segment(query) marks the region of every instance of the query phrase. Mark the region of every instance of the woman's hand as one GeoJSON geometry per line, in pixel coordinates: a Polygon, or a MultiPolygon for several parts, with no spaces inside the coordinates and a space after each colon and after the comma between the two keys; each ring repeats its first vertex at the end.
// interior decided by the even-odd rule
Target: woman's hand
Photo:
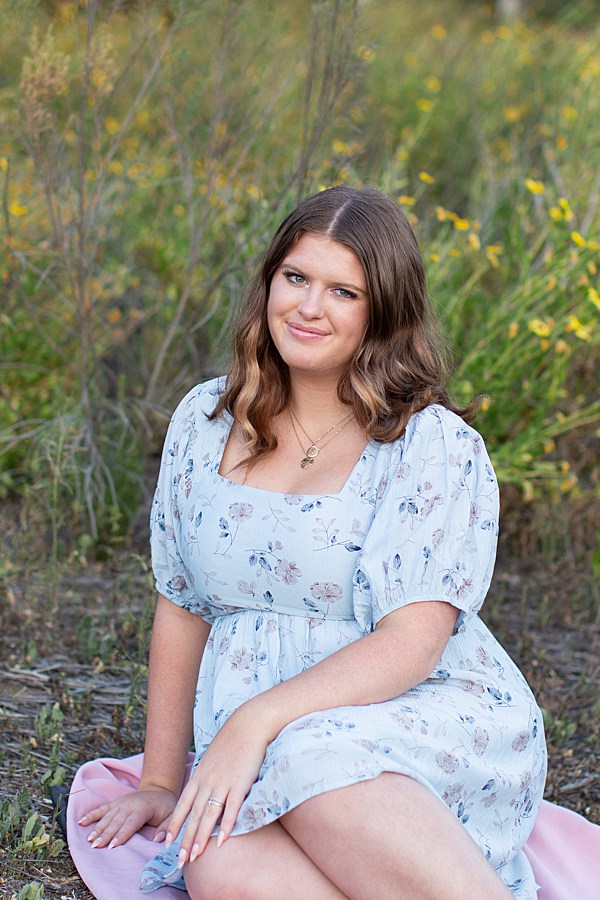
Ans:
{"type": "Polygon", "coordinates": [[[177,795],[163,787],[151,785],[147,785],[116,800],[93,809],[79,820],[79,825],[86,826],[96,822],[96,826],[90,833],[86,839],[92,843],[92,848],[99,848],[107,846],[111,849],[126,842],[145,825],[157,826],[153,840],[159,841],[164,839],[171,815],[177,804],[177,795]]]}
{"type": "Polygon", "coordinates": [[[217,846],[221,845],[230,834],[241,806],[257,776],[263,763],[267,746],[271,738],[257,720],[252,701],[248,701],[236,710],[221,728],[210,744],[187,785],[184,789],[170,821],[166,842],[167,847],[178,834],[185,819],[189,815],[179,854],[179,866],[192,861],[203,852],[218,819],[222,816],[217,846]],[[220,805],[207,803],[212,798],[220,801],[220,805]]]}

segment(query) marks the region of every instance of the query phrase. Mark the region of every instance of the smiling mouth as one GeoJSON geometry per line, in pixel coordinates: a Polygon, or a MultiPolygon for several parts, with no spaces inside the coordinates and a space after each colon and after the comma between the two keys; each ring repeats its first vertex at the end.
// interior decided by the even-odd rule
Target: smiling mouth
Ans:
{"type": "Polygon", "coordinates": [[[288,322],[288,329],[294,333],[298,333],[305,336],[322,337],[327,336],[329,332],[324,331],[314,328],[309,327],[292,322],[288,322]]]}

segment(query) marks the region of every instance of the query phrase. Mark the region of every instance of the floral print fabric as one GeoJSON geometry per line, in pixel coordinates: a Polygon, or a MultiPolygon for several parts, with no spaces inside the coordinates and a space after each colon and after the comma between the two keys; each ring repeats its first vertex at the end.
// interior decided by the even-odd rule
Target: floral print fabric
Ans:
{"type": "MultiPolygon", "coordinates": [[[[194,389],[182,400],[169,426],[151,518],[153,564],[158,592],[213,624],[198,676],[194,722],[196,754],[199,759],[221,725],[242,702],[301,671],[372,630],[383,616],[407,603],[447,601],[461,610],[455,631],[430,677],[402,696],[384,703],[319,711],[289,723],[269,746],[259,777],[242,805],[233,834],[245,833],[269,823],[312,796],[390,771],[416,778],[454,812],[518,899],[537,896],[532,873],[522,848],[532,828],[542,798],[546,760],[541,714],[522,675],[477,615],[492,575],[498,528],[498,488],[481,436],[454,414],[435,404],[412,417],[402,438],[391,444],[368,443],[341,491],[328,495],[285,495],[238,484],[218,474],[231,420],[207,421],[221,386],[217,379],[194,389]]],[[[178,845],[157,856],[146,869],[141,886],[146,892],[172,880],[178,845]]]]}

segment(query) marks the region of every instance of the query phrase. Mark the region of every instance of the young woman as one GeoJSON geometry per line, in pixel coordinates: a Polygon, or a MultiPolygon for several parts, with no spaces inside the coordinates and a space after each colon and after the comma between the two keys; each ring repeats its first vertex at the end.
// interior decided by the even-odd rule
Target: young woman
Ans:
{"type": "Polygon", "coordinates": [[[536,897],[536,883],[523,849],[541,802],[547,764],[541,714],[522,675],[477,616],[491,578],[497,538],[498,486],[481,438],[468,423],[474,409],[458,409],[448,396],[444,359],[427,295],[423,264],[414,235],[398,206],[378,190],[336,187],[306,199],[280,226],[249,289],[238,323],[230,374],[193,388],[176,410],[168,432],[152,514],[153,562],[159,596],[151,648],[147,737],[140,789],[88,812],[81,820],[93,848],[121,846],[144,825],[151,824],[167,848],[146,868],[144,890],[184,878],[190,898],[391,898],[471,900],[536,897]],[[181,791],[191,734],[197,747],[193,775],[181,791]]]}

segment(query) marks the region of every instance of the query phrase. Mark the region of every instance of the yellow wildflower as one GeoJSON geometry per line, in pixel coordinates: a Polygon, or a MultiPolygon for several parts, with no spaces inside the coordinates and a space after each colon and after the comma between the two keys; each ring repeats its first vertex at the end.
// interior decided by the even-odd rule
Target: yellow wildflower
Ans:
{"type": "Polygon", "coordinates": [[[540,346],[543,351],[547,351],[550,345],[549,342],[547,338],[542,338],[540,341],[540,346]]]}
{"type": "Polygon", "coordinates": [[[349,155],[351,152],[351,148],[349,144],[338,139],[337,139],[332,142],[332,148],[333,152],[339,155],[349,155]]]}
{"type": "Polygon", "coordinates": [[[519,332],[519,326],[518,322],[514,321],[509,325],[508,333],[509,339],[514,339],[519,332]]]}
{"type": "Polygon", "coordinates": [[[460,231],[464,231],[468,230],[469,226],[469,221],[458,216],[454,216],[453,219],[455,228],[460,231]]]}
{"type": "Polygon", "coordinates": [[[547,284],[547,290],[550,292],[554,291],[557,285],[557,280],[556,275],[552,274],[549,278],[547,284]]]}
{"type": "Polygon", "coordinates": [[[116,134],[119,130],[119,122],[115,117],[111,116],[107,116],[104,123],[104,127],[107,133],[111,135],[116,134]]]}
{"type": "Polygon", "coordinates": [[[481,38],[482,42],[487,45],[493,44],[495,40],[495,37],[492,31],[486,30],[482,33],[481,38]]]}
{"type": "Polygon", "coordinates": [[[533,319],[528,321],[528,329],[537,336],[542,338],[546,338],[551,334],[553,323],[539,319],[533,319]]]}
{"type": "Polygon", "coordinates": [[[462,255],[461,251],[455,248],[454,248],[449,251],[449,255],[455,258],[460,258],[462,255]]]}
{"type": "Polygon", "coordinates": [[[358,51],[358,56],[362,61],[370,62],[376,59],[377,54],[373,48],[368,46],[362,46],[358,51]]]}
{"type": "Polygon", "coordinates": [[[520,108],[512,106],[503,108],[503,114],[506,121],[510,123],[514,123],[520,120],[522,116],[522,112],[520,108]]]}
{"type": "Polygon", "coordinates": [[[442,25],[436,25],[431,29],[431,33],[434,38],[441,41],[445,40],[447,36],[447,31],[442,25]]]}
{"type": "Polygon", "coordinates": [[[567,199],[560,197],[558,203],[559,206],[563,212],[564,220],[569,221],[573,218],[573,214],[567,199]]]}
{"type": "Polygon", "coordinates": [[[561,209],[555,206],[552,206],[549,211],[550,218],[554,221],[561,221],[563,217],[563,213],[561,209]]]}
{"type": "Polygon", "coordinates": [[[117,308],[113,308],[108,311],[106,315],[106,321],[112,324],[116,323],[122,318],[122,314],[121,310],[117,308]]]}
{"type": "MultiPolygon", "coordinates": [[[[594,276],[598,274],[598,269],[596,265],[593,261],[589,261],[587,266],[588,270],[589,273],[594,276]]],[[[591,243],[590,241],[590,245],[591,247],[591,243]]]]}
{"type": "Polygon", "coordinates": [[[436,76],[430,75],[425,80],[425,84],[428,89],[433,93],[438,93],[441,88],[441,81],[436,76]]]}
{"type": "Polygon", "coordinates": [[[449,212],[441,206],[437,206],[435,210],[437,221],[442,222],[446,221],[449,217],[449,212]]]}
{"type": "Polygon", "coordinates": [[[544,451],[546,454],[550,454],[555,448],[555,443],[553,439],[548,439],[544,444],[544,451]]]}
{"type": "Polygon", "coordinates": [[[468,236],[469,243],[474,250],[481,250],[481,242],[478,235],[473,231],[468,236]]]}
{"type": "Polygon", "coordinates": [[[150,115],[147,109],[140,109],[137,113],[135,117],[135,125],[142,127],[148,123],[150,119],[150,115]]]}
{"type": "Polygon", "coordinates": [[[577,479],[572,473],[568,477],[562,480],[560,485],[560,489],[562,493],[567,493],[571,491],[575,486],[577,479]]]}
{"type": "Polygon", "coordinates": [[[563,136],[559,136],[556,141],[556,145],[559,150],[563,151],[567,148],[568,144],[567,139],[563,136]]]}
{"type": "Polygon", "coordinates": [[[113,160],[109,163],[108,170],[113,174],[118,175],[122,173],[124,169],[123,164],[118,160],[113,160]]]}
{"type": "Polygon", "coordinates": [[[572,106],[563,106],[560,111],[563,118],[567,121],[572,121],[576,119],[578,114],[576,108],[572,106]]]}
{"type": "Polygon", "coordinates": [[[0,169],[4,172],[6,172],[8,168],[8,161],[6,157],[0,157],[0,169]]]}
{"type": "Polygon", "coordinates": [[[525,185],[528,191],[534,195],[538,195],[543,193],[545,188],[543,182],[536,180],[532,178],[525,178],[525,185]]]}
{"type": "Polygon", "coordinates": [[[563,355],[568,354],[570,350],[569,346],[566,341],[561,338],[556,342],[555,346],[555,350],[557,354],[563,355]]]}
{"type": "Polygon", "coordinates": [[[255,200],[260,200],[263,196],[263,192],[258,186],[253,184],[249,184],[246,188],[246,192],[248,196],[255,200]]]}
{"type": "Polygon", "coordinates": [[[583,248],[587,245],[586,239],[582,236],[580,232],[576,231],[572,231],[570,235],[571,239],[576,246],[583,248]]]}
{"type": "Polygon", "coordinates": [[[425,171],[420,171],[417,177],[423,182],[427,184],[434,184],[436,179],[431,175],[425,171]]]}
{"type": "Polygon", "coordinates": [[[588,296],[590,300],[596,308],[600,310],[600,296],[598,291],[593,287],[589,287],[588,292],[588,296]]]}
{"type": "Polygon", "coordinates": [[[419,98],[416,104],[418,109],[424,112],[428,112],[432,110],[434,105],[432,101],[426,98],[419,98]]]}
{"type": "Polygon", "coordinates": [[[17,217],[21,217],[27,214],[28,208],[20,203],[15,201],[9,205],[9,210],[11,214],[17,217]]]}
{"type": "Polygon", "coordinates": [[[500,39],[507,40],[512,37],[512,32],[510,28],[506,26],[499,26],[496,30],[496,34],[500,39]]]}
{"type": "Polygon", "coordinates": [[[485,413],[489,410],[491,403],[490,397],[487,395],[482,398],[482,400],[480,406],[481,412],[485,413]]]}
{"type": "Polygon", "coordinates": [[[435,253],[431,253],[430,255],[430,259],[433,263],[437,263],[441,260],[439,254],[435,253]]]}
{"type": "Polygon", "coordinates": [[[184,217],[186,213],[186,209],[183,205],[179,203],[175,203],[172,208],[172,212],[176,217],[180,218],[184,217]]]}
{"type": "Polygon", "coordinates": [[[586,342],[591,340],[592,336],[590,328],[582,323],[576,315],[571,315],[567,324],[566,329],[568,332],[572,332],[581,340],[586,342]]]}
{"type": "Polygon", "coordinates": [[[403,206],[413,206],[415,202],[415,198],[411,196],[406,195],[402,195],[398,197],[398,203],[403,206]]]}

